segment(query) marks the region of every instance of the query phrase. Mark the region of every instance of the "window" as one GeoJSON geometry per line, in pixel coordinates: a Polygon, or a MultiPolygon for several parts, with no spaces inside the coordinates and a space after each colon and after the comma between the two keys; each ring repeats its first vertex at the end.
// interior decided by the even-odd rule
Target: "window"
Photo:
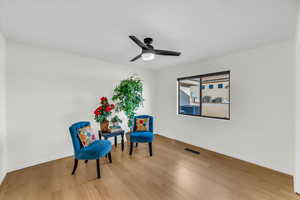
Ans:
{"type": "Polygon", "coordinates": [[[180,91],[179,98],[179,105],[180,113],[190,115],[199,115],[200,113],[200,88],[199,90],[200,84],[200,78],[196,78],[194,79],[187,79],[179,81],[179,93],[180,91]]]}
{"type": "Polygon", "coordinates": [[[178,78],[178,114],[197,116],[213,118],[224,119],[230,119],[230,71],[223,71],[225,72],[220,72],[189,77],[178,78]]]}

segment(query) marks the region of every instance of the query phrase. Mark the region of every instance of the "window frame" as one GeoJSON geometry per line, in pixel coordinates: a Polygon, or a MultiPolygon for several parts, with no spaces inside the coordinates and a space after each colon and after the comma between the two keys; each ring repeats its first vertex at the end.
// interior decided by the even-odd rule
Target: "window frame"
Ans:
{"type": "MultiPolygon", "coordinates": [[[[230,70],[225,70],[227,71],[223,71],[217,72],[204,74],[192,76],[183,77],[177,78],[177,113],[178,115],[189,116],[201,117],[206,118],[219,119],[226,120],[230,120],[231,116],[231,90],[231,75],[230,70]],[[229,117],[218,117],[208,116],[202,115],[202,89],[202,78],[211,76],[224,75],[224,74],[228,74],[229,76],[228,87],[229,85],[228,91],[229,95],[228,114],[229,117]],[[198,78],[200,79],[200,84],[199,88],[200,92],[200,100],[199,104],[200,114],[198,115],[185,114],[180,112],[180,81],[188,79],[195,79],[198,78]]],[[[211,89],[209,88],[204,88],[207,89],[211,89]]],[[[219,89],[218,87],[215,89],[219,89]]]]}

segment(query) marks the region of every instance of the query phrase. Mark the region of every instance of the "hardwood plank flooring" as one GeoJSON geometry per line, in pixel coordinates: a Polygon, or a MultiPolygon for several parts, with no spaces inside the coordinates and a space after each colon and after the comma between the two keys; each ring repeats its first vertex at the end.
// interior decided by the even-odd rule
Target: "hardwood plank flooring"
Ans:
{"type": "Polygon", "coordinates": [[[0,200],[7,200],[95,200],[195,200],[291,200],[300,199],[293,191],[293,181],[291,176],[206,150],[186,144],[157,135],[153,145],[153,157],[149,157],[148,144],[140,144],[138,148],[134,148],[132,157],[128,155],[128,145],[122,154],[120,146],[112,151],[113,164],[109,164],[107,159],[101,159],[101,179],[96,179],[96,161],[90,161],[86,164],[80,160],[75,176],[71,176],[73,164],[73,158],[69,157],[49,162],[9,173],[0,188],[0,200]],[[187,147],[198,150],[202,153],[198,155],[182,150],[187,147]]]}

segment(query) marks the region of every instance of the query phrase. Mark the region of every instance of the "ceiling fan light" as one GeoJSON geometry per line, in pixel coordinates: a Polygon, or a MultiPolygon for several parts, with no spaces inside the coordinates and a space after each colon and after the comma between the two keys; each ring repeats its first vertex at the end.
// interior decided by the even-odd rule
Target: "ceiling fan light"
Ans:
{"type": "Polygon", "coordinates": [[[142,59],[145,61],[153,60],[155,58],[155,54],[153,53],[149,52],[147,53],[143,53],[142,55],[142,59]]]}

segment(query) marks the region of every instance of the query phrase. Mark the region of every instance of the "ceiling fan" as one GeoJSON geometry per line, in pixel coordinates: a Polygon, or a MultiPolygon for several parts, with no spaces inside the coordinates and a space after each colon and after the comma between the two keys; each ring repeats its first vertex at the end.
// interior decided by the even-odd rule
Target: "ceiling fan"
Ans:
{"type": "Polygon", "coordinates": [[[146,38],[144,38],[144,43],[142,42],[136,37],[132,35],[130,36],[129,36],[141,49],[142,47],[142,53],[130,60],[130,62],[136,61],[137,59],[141,58],[146,61],[155,59],[155,55],[174,56],[178,56],[182,53],[178,52],[165,50],[153,49],[155,48],[151,45],[153,41],[153,39],[148,37],[146,38]]]}

